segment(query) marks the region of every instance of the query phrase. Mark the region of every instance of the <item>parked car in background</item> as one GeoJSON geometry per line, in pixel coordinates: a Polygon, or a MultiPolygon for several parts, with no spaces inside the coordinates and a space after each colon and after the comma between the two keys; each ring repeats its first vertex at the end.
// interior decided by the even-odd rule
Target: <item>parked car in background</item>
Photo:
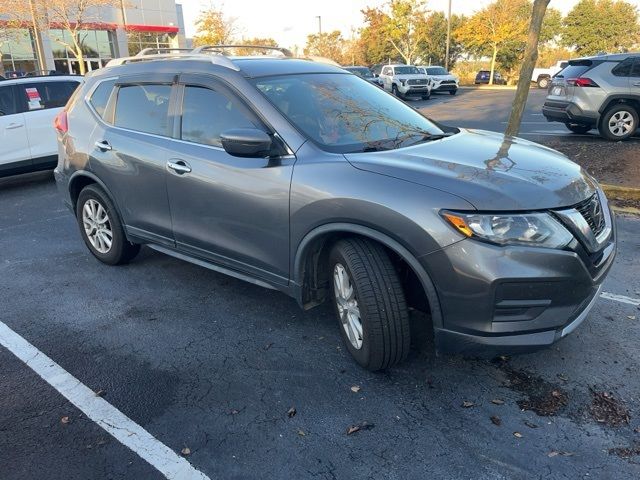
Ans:
{"type": "Polygon", "coordinates": [[[449,72],[443,66],[418,66],[418,68],[421,72],[426,74],[430,79],[432,84],[431,93],[447,92],[452,95],[456,95],[459,85],[459,78],[449,72]]]}
{"type": "Polygon", "coordinates": [[[535,82],[539,88],[543,89],[547,89],[551,82],[551,79],[558,73],[567,66],[569,62],[567,60],[563,61],[558,61],[556,64],[549,68],[534,68],[532,75],[532,82],[535,82]]]}
{"type": "Polygon", "coordinates": [[[54,168],[57,161],[57,150],[56,135],[53,126],[54,117],[64,106],[83,78],[78,76],[54,76],[32,77],[24,77],[4,80],[0,83],[0,176],[54,168]]]}
{"type": "MultiPolygon", "coordinates": [[[[474,83],[477,85],[482,84],[489,84],[490,74],[490,70],[482,70],[477,73],[474,83]]],[[[506,85],[506,81],[498,71],[494,71],[493,84],[498,85],[506,85]]]]}
{"type": "MultiPolygon", "coordinates": [[[[437,351],[494,355],[547,347],[575,330],[593,306],[615,257],[615,224],[604,193],[593,178],[564,155],[529,141],[480,130],[467,130],[437,124],[394,97],[336,67],[292,58],[222,56],[201,46],[192,52],[164,56],[147,54],[116,60],[88,75],[80,91],[58,115],[59,162],[55,172],[59,192],[77,219],[79,231],[90,253],[103,263],[114,265],[129,262],[144,245],[173,256],[293,296],[305,310],[329,301],[347,350],[360,365],[371,370],[385,369],[407,358],[411,342],[410,308],[424,312],[422,331],[432,327],[437,351]]],[[[414,67],[406,67],[394,74],[412,76],[414,67]]],[[[174,288],[165,295],[180,295],[174,288]]]]}
{"type": "Polygon", "coordinates": [[[382,86],[382,82],[379,78],[375,77],[371,70],[367,67],[363,66],[348,66],[346,67],[342,67],[346,70],[366,80],[375,85],[380,87],[382,86]]]}
{"type": "Polygon", "coordinates": [[[639,126],[640,104],[640,53],[606,55],[570,60],[568,65],[554,77],[542,110],[543,114],[548,121],[564,123],[569,130],[575,133],[585,133],[596,127],[601,136],[609,140],[618,141],[627,139],[636,133],[639,126]]]}
{"type": "Polygon", "coordinates": [[[410,65],[396,64],[386,65],[382,68],[379,78],[382,82],[383,88],[397,96],[403,98],[418,97],[424,100],[429,99],[431,94],[431,82],[428,76],[420,71],[417,67],[410,65]]]}

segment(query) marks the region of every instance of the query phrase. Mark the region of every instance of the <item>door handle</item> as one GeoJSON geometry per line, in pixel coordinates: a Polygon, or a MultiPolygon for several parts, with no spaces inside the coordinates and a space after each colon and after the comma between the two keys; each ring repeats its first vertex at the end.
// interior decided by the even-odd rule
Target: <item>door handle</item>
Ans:
{"type": "Polygon", "coordinates": [[[100,150],[104,152],[105,151],[110,151],[112,150],[112,146],[105,140],[101,141],[96,141],[94,145],[100,150]]]}
{"type": "Polygon", "coordinates": [[[8,130],[13,129],[19,128],[24,126],[24,124],[13,123],[9,124],[4,128],[8,130]]]}
{"type": "Polygon", "coordinates": [[[190,166],[185,162],[181,160],[177,161],[168,161],[167,164],[167,168],[171,169],[172,170],[176,173],[180,175],[187,173],[190,173],[192,170],[190,166]]]}
{"type": "Polygon", "coordinates": [[[640,82],[637,82],[633,83],[633,87],[634,86],[640,87],[640,82]]]}

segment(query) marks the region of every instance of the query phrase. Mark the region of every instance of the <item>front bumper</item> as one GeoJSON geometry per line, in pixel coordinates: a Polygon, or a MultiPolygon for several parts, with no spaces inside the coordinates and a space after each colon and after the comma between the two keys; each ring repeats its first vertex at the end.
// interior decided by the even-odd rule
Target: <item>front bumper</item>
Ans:
{"type": "Polygon", "coordinates": [[[398,91],[404,96],[415,96],[428,95],[430,92],[430,87],[427,85],[398,85],[398,91]]]}
{"type": "Polygon", "coordinates": [[[445,353],[458,353],[485,356],[533,351],[550,345],[567,335],[583,322],[599,296],[601,286],[615,258],[615,225],[609,239],[598,254],[589,255],[576,240],[565,250],[524,247],[500,247],[472,240],[463,240],[440,251],[421,257],[421,261],[434,280],[443,320],[441,325],[434,325],[436,350],[445,353]]]}
{"type": "Polygon", "coordinates": [[[576,123],[594,126],[598,123],[599,114],[592,114],[583,110],[577,105],[575,103],[555,100],[548,100],[543,104],[542,112],[547,121],[551,122],[576,123]]]}
{"type": "Polygon", "coordinates": [[[435,84],[433,88],[432,87],[432,92],[446,92],[453,91],[458,89],[458,85],[454,83],[452,84],[435,84]]]}

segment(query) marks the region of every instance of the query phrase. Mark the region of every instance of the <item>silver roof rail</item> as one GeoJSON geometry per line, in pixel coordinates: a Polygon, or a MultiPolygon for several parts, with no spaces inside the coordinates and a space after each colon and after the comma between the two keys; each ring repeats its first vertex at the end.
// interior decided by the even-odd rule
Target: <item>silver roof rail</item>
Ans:
{"type": "Polygon", "coordinates": [[[187,48],[175,48],[167,47],[159,48],[149,47],[151,48],[146,48],[137,53],[136,57],[154,54],[177,52],[192,52],[193,49],[187,48]]]}
{"type": "Polygon", "coordinates": [[[193,54],[199,54],[207,52],[213,52],[222,54],[224,50],[234,48],[243,48],[245,49],[256,50],[275,51],[280,52],[283,56],[288,57],[293,57],[294,55],[289,49],[280,47],[259,45],[246,45],[240,44],[236,45],[230,44],[222,44],[220,45],[206,45],[194,48],[192,51],[193,54]]]}
{"type": "MultiPolygon", "coordinates": [[[[188,58],[196,60],[207,61],[217,65],[237,71],[241,69],[233,63],[228,57],[221,55],[193,54],[191,50],[187,49],[187,52],[177,53],[173,54],[169,53],[163,54],[141,54],[142,52],[138,53],[136,56],[124,57],[110,60],[106,65],[106,67],[146,61],[152,61],[165,59],[188,58]]],[[[157,49],[149,49],[153,51],[157,49]]]]}

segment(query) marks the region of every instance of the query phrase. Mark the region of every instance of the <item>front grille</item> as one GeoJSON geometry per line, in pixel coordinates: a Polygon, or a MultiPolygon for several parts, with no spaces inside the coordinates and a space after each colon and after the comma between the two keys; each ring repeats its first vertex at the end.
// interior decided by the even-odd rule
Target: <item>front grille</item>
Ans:
{"type": "Polygon", "coordinates": [[[582,202],[575,207],[578,212],[582,215],[596,237],[605,229],[605,220],[598,194],[594,194],[586,200],[582,202]]]}
{"type": "Polygon", "coordinates": [[[440,83],[445,84],[453,84],[456,82],[453,80],[444,80],[440,83]]]}
{"type": "Polygon", "coordinates": [[[406,82],[410,85],[425,85],[427,84],[427,80],[425,79],[411,79],[406,82]]]}

